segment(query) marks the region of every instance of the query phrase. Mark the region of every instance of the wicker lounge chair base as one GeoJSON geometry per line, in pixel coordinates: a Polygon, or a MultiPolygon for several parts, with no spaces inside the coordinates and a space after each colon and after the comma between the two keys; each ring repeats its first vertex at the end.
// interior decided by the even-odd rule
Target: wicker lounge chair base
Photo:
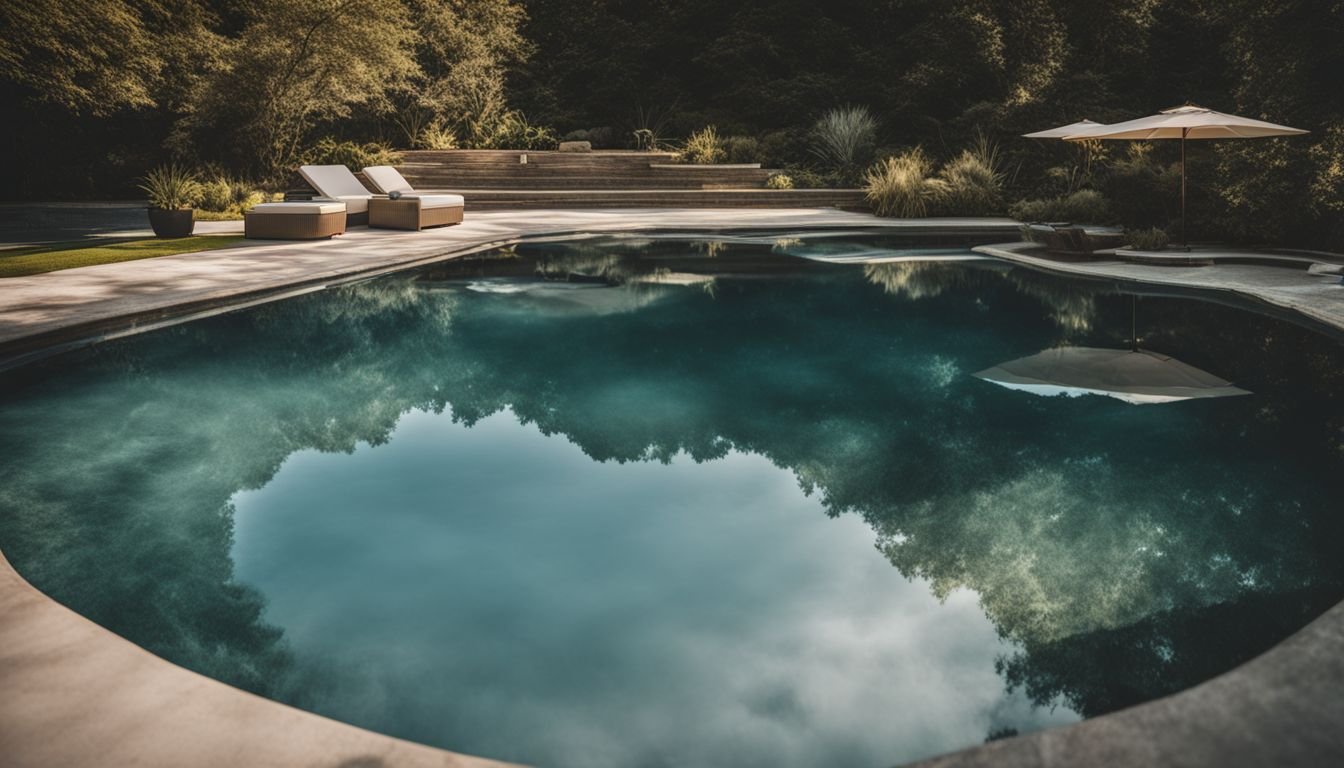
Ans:
{"type": "Polygon", "coordinates": [[[344,203],[295,202],[291,203],[270,203],[258,205],[244,214],[245,237],[251,239],[306,240],[328,238],[346,232],[346,211],[344,203]]]}
{"type": "Polygon", "coordinates": [[[379,228],[419,231],[424,228],[458,224],[463,222],[463,205],[437,205],[433,207],[423,207],[421,198],[413,197],[403,197],[396,200],[376,197],[369,202],[369,226],[379,228]]]}

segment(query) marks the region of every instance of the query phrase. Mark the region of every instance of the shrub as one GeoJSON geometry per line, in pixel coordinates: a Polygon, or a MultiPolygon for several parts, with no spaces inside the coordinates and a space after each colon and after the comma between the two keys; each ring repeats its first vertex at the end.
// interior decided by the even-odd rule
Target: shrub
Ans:
{"type": "Polygon", "coordinates": [[[239,179],[232,179],[218,172],[214,176],[201,184],[201,194],[199,203],[198,220],[229,220],[241,218],[243,212],[260,203],[266,201],[268,195],[250,183],[239,179]]]}
{"type": "Polygon", "coordinates": [[[940,207],[948,214],[965,216],[984,215],[999,212],[1003,209],[1002,191],[1003,176],[998,169],[998,155],[996,147],[982,139],[976,149],[964,151],[940,170],[939,177],[945,185],[942,191],[943,197],[940,207]]]}
{"type": "Polygon", "coordinates": [[[723,139],[720,138],[714,126],[709,126],[692,134],[687,140],[681,151],[682,160],[692,164],[712,164],[722,162],[726,155],[723,139]]]}
{"type": "Polygon", "coordinates": [[[722,143],[727,163],[735,164],[763,163],[763,152],[761,142],[756,138],[749,136],[731,136],[723,139],[722,143]]]}
{"type": "Polygon", "coordinates": [[[523,112],[516,110],[507,110],[500,112],[492,113],[482,119],[466,121],[462,142],[465,148],[476,149],[547,150],[557,147],[558,139],[553,130],[548,127],[531,123],[523,112]]]}
{"type": "Polygon", "coordinates": [[[788,190],[794,188],[794,181],[789,175],[782,173],[777,173],[768,177],[766,181],[766,188],[776,190],[788,190]]]}
{"type": "Polygon", "coordinates": [[[1169,235],[1164,229],[1154,228],[1126,230],[1126,238],[1131,249],[1142,251],[1161,251],[1169,244],[1169,235]]]}
{"type": "Polygon", "coordinates": [[[175,165],[157,167],[143,178],[139,188],[145,192],[150,206],[161,209],[172,210],[191,208],[200,200],[202,188],[194,173],[185,168],[175,165]]]}
{"type": "Polygon", "coordinates": [[[364,167],[378,165],[398,165],[401,160],[400,156],[388,146],[378,142],[369,142],[362,144],[350,141],[339,141],[331,137],[324,137],[305,153],[304,160],[307,164],[322,165],[344,165],[353,171],[359,171],[364,167]]]}
{"type": "Polygon", "coordinates": [[[877,215],[910,218],[927,216],[941,201],[945,194],[946,182],[931,177],[933,163],[920,147],[901,154],[885,158],[867,171],[864,176],[866,196],[877,215]]]}
{"type": "Polygon", "coordinates": [[[233,191],[228,181],[221,178],[214,178],[201,183],[201,193],[199,203],[199,207],[205,210],[220,212],[226,211],[233,202],[233,191]]]}
{"type": "Polygon", "coordinates": [[[434,122],[423,128],[417,136],[415,142],[417,146],[424,149],[439,150],[445,150],[456,149],[458,145],[457,135],[451,128],[440,122],[434,122]]]}
{"type": "Polygon", "coordinates": [[[1017,220],[1027,222],[1076,222],[1097,224],[1111,221],[1108,203],[1100,193],[1094,190],[1080,190],[1070,195],[1049,198],[1020,201],[1009,207],[1009,215],[1017,220]]]}
{"type": "Polygon", "coordinates": [[[562,137],[561,141],[588,141],[594,149],[607,149],[615,147],[615,131],[609,127],[599,127],[590,129],[572,131],[562,137]]]}
{"type": "Polygon", "coordinates": [[[851,177],[872,160],[875,143],[876,121],[866,107],[847,107],[830,110],[813,126],[811,150],[827,168],[851,177]]]}
{"type": "MultiPolygon", "coordinates": [[[[1179,218],[1179,196],[1180,174],[1178,165],[1159,163],[1153,156],[1153,145],[1142,142],[1131,142],[1126,147],[1124,155],[1109,165],[1103,187],[1112,203],[1112,211],[1116,219],[1127,227],[1146,228],[1157,226],[1167,226],[1179,218]]],[[[1204,194],[1201,187],[1198,192],[1192,189],[1192,194],[1204,194]]]]}
{"type": "Polygon", "coordinates": [[[791,168],[784,171],[784,175],[790,178],[795,188],[804,189],[822,189],[831,187],[827,178],[813,170],[805,168],[791,168]]]}

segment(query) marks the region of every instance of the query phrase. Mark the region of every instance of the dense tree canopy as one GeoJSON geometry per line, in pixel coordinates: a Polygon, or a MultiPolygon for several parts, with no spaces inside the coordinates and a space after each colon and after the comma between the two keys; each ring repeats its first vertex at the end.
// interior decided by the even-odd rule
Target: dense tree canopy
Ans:
{"type": "MultiPolygon", "coordinates": [[[[728,4],[707,0],[215,0],[87,0],[75,6],[50,0],[18,0],[0,7],[0,93],[25,116],[4,126],[17,158],[18,181],[7,197],[131,195],[135,176],[164,159],[221,163],[230,173],[274,179],[323,136],[399,146],[533,146],[554,136],[580,131],[600,145],[628,147],[641,127],[674,142],[711,123],[723,134],[759,141],[758,157],[771,166],[808,166],[808,130],[825,111],[847,105],[867,107],[876,118],[878,156],[921,145],[937,160],[948,160],[981,134],[999,142],[1011,199],[1067,193],[1081,183],[1067,147],[1019,139],[1021,133],[1087,117],[1104,122],[1135,117],[1187,101],[1310,129],[1308,138],[1201,146],[1192,156],[1199,226],[1247,239],[1339,245],[1339,214],[1344,204],[1344,99],[1340,86],[1344,5],[1338,0],[1117,0],[1100,4],[1052,0],[749,0],[728,4]]],[[[1122,223],[1167,226],[1176,214],[1162,206],[1134,209],[1162,193],[1175,148],[1159,145],[1143,163],[1084,180],[1116,199],[1122,223]]],[[[1125,160],[1125,150],[1113,147],[1099,161],[1125,160]]]]}

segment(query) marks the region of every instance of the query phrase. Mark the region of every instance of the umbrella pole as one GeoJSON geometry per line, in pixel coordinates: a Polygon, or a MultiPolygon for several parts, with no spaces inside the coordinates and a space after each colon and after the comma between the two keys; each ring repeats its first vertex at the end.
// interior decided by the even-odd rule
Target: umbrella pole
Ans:
{"type": "Polygon", "coordinates": [[[1182,246],[1185,251],[1189,252],[1187,233],[1186,202],[1186,138],[1189,128],[1182,128],[1181,145],[1181,226],[1182,246]]]}

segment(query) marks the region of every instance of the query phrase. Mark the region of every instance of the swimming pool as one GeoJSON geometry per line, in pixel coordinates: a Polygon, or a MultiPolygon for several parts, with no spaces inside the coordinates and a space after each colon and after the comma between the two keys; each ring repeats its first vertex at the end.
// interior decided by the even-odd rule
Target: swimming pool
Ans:
{"type": "Polygon", "coordinates": [[[886,765],[1115,710],[1194,685],[1268,648],[1344,596],[1338,548],[1343,381],[1340,343],[1283,321],[1188,297],[1131,297],[1114,286],[1061,281],[940,247],[913,249],[857,239],[680,236],[528,245],[158,331],[0,374],[0,545],[20,572],[53,597],[167,659],[260,694],[373,729],[466,752],[545,765],[886,765]],[[1143,343],[1239,384],[1254,395],[1139,407],[1102,397],[1040,398],[978,380],[972,373],[1064,343],[1124,348],[1134,320],[1143,343]]]}

